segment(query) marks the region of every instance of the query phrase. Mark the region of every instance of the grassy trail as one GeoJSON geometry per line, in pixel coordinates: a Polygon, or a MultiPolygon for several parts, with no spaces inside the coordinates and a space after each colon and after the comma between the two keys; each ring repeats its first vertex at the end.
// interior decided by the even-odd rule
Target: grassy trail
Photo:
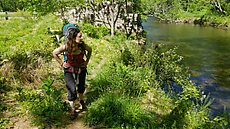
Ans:
{"type": "MultiPolygon", "coordinates": [[[[18,111],[23,109],[18,108],[19,106],[14,98],[13,96],[12,98],[13,93],[9,93],[5,98],[4,104],[5,103],[7,103],[7,107],[11,107],[12,111],[6,113],[8,117],[10,117],[11,124],[10,124],[9,128],[20,129],[38,129],[38,127],[33,126],[29,123],[31,122],[29,118],[25,115],[21,114],[19,115],[13,116],[13,111],[14,113],[16,109],[18,111]]],[[[71,121],[64,127],[60,127],[60,129],[63,128],[70,129],[89,129],[98,128],[96,127],[88,127],[88,126],[84,124],[83,118],[86,112],[80,112],[77,117],[77,118],[71,121]]],[[[103,58],[95,67],[89,74],[88,79],[88,80],[92,80],[96,75],[97,73],[106,61],[106,58],[103,58]]],[[[59,129],[54,127],[51,129],[59,129]]]]}
{"type": "MultiPolygon", "coordinates": [[[[0,102],[5,105],[6,109],[0,113],[0,117],[7,121],[2,126],[7,128],[22,129],[36,129],[40,127],[33,126],[32,121],[29,115],[29,110],[22,107],[17,99],[18,92],[17,89],[18,87],[31,89],[36,90],[40,84],[44,76],[51,74],[55,77],[57,77],[54,86],[61,88],[65,88],[62,79],[58,77],[62,71],[56,61],[51,60],[50,62],[44,62],[38,64],[43,65],[37,68],[30,67],[31,64],[25,65],[26,73],[17,74],[13,74],[13,72],[20,72],[10,67],[12,65],[6,64],[2,64],[0,68],[1,71],[5,71],[0,74],[3,78],[10,79],[11,83],[7,86],[9,90],[5,91],[0,94],[0,102]],[[18,77],[13,75],[22,75],[26,77],[31,77],[33,82],[28,82],[28,80],[25,80],[26,83],[18,83],[18,77]],[[9,74],[11,76],[5,76],[9,74]]],[[[34,49],[37,49],[39,47],[32,47],[40,45],[41,48],[38,49],[39,52],[46,52],[50,53],[50,49],[49,46],[44,46],[46,42],[49,43],[50,39],[46,31],[47,26],[56,29],[58,28],[59,23],[54,22],[55,19],[51,17],[47,18],[44,18],[38,21],[28,22],[27,20],[23,21],[26,25],[18,23],[17,27],[17,31],[9,30],[10,32],[5,33],[5,37],[7,37],[9,33],[12,38],[13,39],[6,42],[10,45],[15,45],[15,49],[24,50],[34,52],[34,49]],[[25,29],[27,31],[21,31],[25,29]],[[29,45],[33,44],[33,46],[29,45]]],[[[93,48],[93,52],[88,69],[89,74],[87,77],[87,81],[90,81],[94,79],[101,68],[107,61],[107,57],[111,58],[113,48],[109,45],[107,41],[103,41],[86,37],[85,36],[85,41],[93,48]]],[[[67,118],[63,121],[67,121],[63,127],[58,128],[77,129],[92,129],[84,125],[83,118],[86,112],[81,112],[76,120],[69,121],[69,118],[67,118]]],[[[23,59],[11,63],[20,63],[24,66],[23,59]]],[[[5,52],[9,53],[8,48],[5,52]]],[[[1,29],[5,31],[5,28],[1,28],[1,29]]],[[[17,55],[14,51],[13,54],[17,55]]],[[[57,129],[54,126],[53,129],[57,129]]],[[[2,82],[5,83],[5,81],[2,82]]]]}

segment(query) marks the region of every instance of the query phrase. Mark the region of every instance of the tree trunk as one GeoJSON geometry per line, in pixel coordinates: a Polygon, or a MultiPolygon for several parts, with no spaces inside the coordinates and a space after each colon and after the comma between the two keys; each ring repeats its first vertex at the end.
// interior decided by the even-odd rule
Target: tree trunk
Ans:
{"type": "Polygon", "coordinates": [[[5,1],[1,0],[0,1],[0,5],[4,13],[5,11],[5,6],[4,5],[6,4],[2,3],[5,1]]]}
{"type": "Polygon", "coordinates": [[[8,20],[8,15],[7,11],[5,12],[6,16],[5,19],[8,20]]]}
{"type": "Polygon", "coordinates": [[[128,10],[128,2],[129,1],[125,0],[125,14],[127,14],[128,10]]]}
{"type": "Polygon", "coordinates": [[[111,13],[110,17],[111,15],[111,36],[113,37],[114,36],[115,28],[115,9],[114,5],[115,7],[114,0],[112,0],[111,13]]]}
{"type": "Polygon", "coordinates": [[[220,13],[225,14],[225,11],[222,9],[220,1],[216,0],[213,0],[212,3],[213,3],[215,7],[220,13]]]}

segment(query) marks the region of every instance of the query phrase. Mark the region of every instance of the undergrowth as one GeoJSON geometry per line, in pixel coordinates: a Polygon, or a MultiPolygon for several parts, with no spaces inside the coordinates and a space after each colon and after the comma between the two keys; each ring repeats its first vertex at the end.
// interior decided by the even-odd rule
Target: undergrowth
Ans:
{"type": "MultiPolygon", "coordinates": [[[[125,34],[119,33],[113,37],[108,36],[108,30],[102,27],[101,28],[86,24],[87,25],[80,25],[85,31],[85,40],[87,44],[93,48],[93,54],[90,61],[88,69],[90,75],[97,75],[86,82],[90,91],[86,95],[87,99],[88,109],[85,119],[86,124],[91,126],[96,125],[102,125],[108,128],[135,128],[148,128],[152,129],[159,128],[190,128],[194,129],[199,128],[203,129],[210,128],[226,128],[229,121],[229,113],[225,113],[212,119],[209,116],[209,112],[208,108],[211,103],[207,97],[205,97],[189,78],[188,70],[182,63],[183,58],[175,52],[175,49],[166,49],[160,45],[150,49],[144,48],[140,48],[136,43],[126,39],[125,34]],[[104,63],[96,73],[92,73],[97,65],[104,60],[104,63]],[[99,30],[100,33],[95,33],[99,30]]],[[[18,95],[16,99],[27,112],[31,119],[32,123],[42,128],[65,125],[65,120],[68,120],[68,107],[64,101],[63,96],[64,95],[63,88],[64,84],[58,84],[57,82],[63,83],[63,77],[62,72],[52,61],[51,53],[54,48],[52,35],[47,32],[48,27],[56,29],[60,29],[62,24],[58,22],[57,17],[47,16],[35,21],[31,19],[20,21],[0,21],[8,26],[0,26],[2,36],[0,38],[0,71],[1,93],[7,93],[6,87],[14,83],[21,86],[16,88],[18,95]],[[14,28],[13,30],[6,28],[14,28]]],[[[1,127],[6,127],[9,121],[3,114],[5,108],[4,101],[0,98],[0,107],[3,111],[0,114],[3,117],[0,119],[1,127]]]]}
{"type": "MultiPolygon", "coordinates": [[[[226,128],[229,119],[227,116],[213,119],[209,119],[209,112],[208,108],[211,103],[208,98],[204,97],[192,81],[189,80],[189,76],[188,69],[181,63],[183,58],[177,54],[176,55],[175,49],[164,49],[161,45],[157,45],[154,49],[142,49],[134,43],[126,40],[118,39],[123,37],[121,37],[113,38],[124,42],[119,43],[114,40],[109,40],[111,45],[121,51],[117,53],[116,52],[117,58],[109,58],[98,74],[90,83],[92,91],[87,94],[90,105],[89,109],[86,115],[86,122],[90,125],[103,125],[108,128],[195,128],[207,128],[211,127],[216,128],[226,128]],[[130,123],[131,120],[124,119],[128,117],[132,119],[132,114],[136,114],[136,120],[143,119],[141,115],[139,117],[139,111],[145,111],[146,121],[139,121],[146,124],[138,124],[138,122],[130,123]],[[128,107],[132,110],[131,114],[122,114],[128,107]],[[138,105],[129,104],[135,100],[140,100],[134,102],[138,105]],[[160,98],[154,94],[156,93],[161,96],[160,98]],[[160,110],[161,106],[165,110],[160,110]]],[[[108,56],[114,54],[107,52],[108,56]]]]}
{"type": "Polygon", "coordinates": [[[64,121],[64,117],[66,119],[68,115],[68,111],[69,107],[68,107],[67,103],[64,102],[62,95],[63,94],[62,89],[58,89],[54,87],[53,86],[53,81],[51,78],[47,78],[49,79],[43,81],[38,90],[29,91],[20,87],[17,88],[18,94],[17,99],[25,109],[29,111],[29,115],[31,116],[32,123],[37,126],[44,128],[63,125],[64,121]]]}

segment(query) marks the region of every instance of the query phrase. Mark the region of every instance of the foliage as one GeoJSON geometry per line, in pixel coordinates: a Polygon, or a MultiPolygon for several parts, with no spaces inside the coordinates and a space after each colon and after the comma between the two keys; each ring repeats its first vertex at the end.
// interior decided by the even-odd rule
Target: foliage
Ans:
{"type": "Polygon", "coordinates": [[[7,86],[6,83],[6,78],[1,76],[0,77],[0,128],[5,128],[5,127],[9,122],[10,121],[6,118],[4,118],[3,112],[7,110],[7,106],[5,102],[4,104],[3,98],[4,100],[4,94],[6,94],[6,92],[10,90],[10,86],[7,86]]]}
{"type": "Polygon", "coordinates": [[[9,122],[9,119],[8,118],[4,118],[3,112],[7,110],[7,106],[5,102],[3,101],[4,97],[4,94],[8,93],[6,92],[10,90],[10,85],[9,87],[6,83],[6,78],[1,76],[0,77],[0,128],[6,128],[6,126],[9,122]]]}
{"type": "Polygon", "coordinates": [[[17,12],[15,11],[23,9],[24,5],[24,2],[20,0],[10,0],[12,1],[6,0],[1,0],[0,3],[0,10],[4,12],[6,11],[17,12]]]}
{"type": "MultiPolygon", "coordinates": [[[[119,51],[121,52],[116,52],[117,54],[117,58],[110,59],[100,71],[101,71],[96,77],[95,79],[91,81],[92,86],[93,90],[97,91],[101,94],[109,92],[117,93],[118,94],[132,96],[134,97],[141,96],[147,91],[149,87],[153,85],[155,81],[155,72],[147,67],[147,65],[142,67],[143,66],[137,66],[137,63],[140,63],[141,59],[143,59],[141,56],[141,49],[138,49],[138,46],[134,47],[136,48],[131,49],[127,47],[123,47],[124,50],[119,51]]],[[[125,41],[125,37],[115,36],[109,41],[117,48],[114,49],[119,49],[122,42],[125,41]]],[[[136,46],[134,45],[129,45],[132,46],[136,46]]],[[[114,54],[112,53],[107,53],[110,54],[114,54]]]]}
{"type": "Polygon", "coordinates": [[[7,127],[5,126],[9,123],[9,119],[5,118],[0,118],[0,128],[2,129],[7,127]]]}
{"type": "Polygon", "coordinates": [[[121,46],[126,44],[122,44],[125,43],[127,39],[125,34],[121,32],[117,32],[115,37],[112,37],[107,40],[117,48],[115,49],[121,49],[122,47],[121,46]]]}
{"type": "Polygon", "coordinates": [[[62,94],[61,89],[56,89],[52,86],[53,80],[49,78],[48,79],[43,81],[43,82],[37,91],[26,91],[26,90],[19,87],[17,89],[19,94],[18,99],[28,110],[32,117],[32,120],[33,124],[43,127],[61,126],[63,119],[66,115],[67,110],[68,112],[68,107],[66,103],[62,101],[62,94]]]}
{"type": "Polygon", "coordinates": [[[117,127],[130,129],[137,128],[153,128],[154,124],[152,123],[154,118],[151,114],[142,109],[140,105],[132,99],[129,99],[129,97],[119,95],[111,94],[106,94],[108,95],[101,96],[96,102],[92,103],[86,115],[86,122],[90,125],[97,125],[101,124],[106,126],[108,128],[115,128],[117,127]]]}
{"type": "MultiPolygon", "coordinates": [[[[26,79],[22,77],[28,76],[26,77],[31,83],[33,79],[29,78],[34,77],[36,69],[42,66],[44,62],[51,61],[52,57],[51,53],[53,49],[53,42],[50,34],[48,34],[48,28],[52,28],[56,29],[61,26],[58,22],[56,17],[52,15],[48,15],[41,18],[37,20],[31,19],[30,18],[26,19],[14,20],[0,21],[0,22],[5,25],[0,27],[1,32],[0,41],[0,59],[1,65],[5,65],[12,66],[10,69],[14,75],[12,76],[17,76],[16,79],[19,77],[21,82],[26,79]],[[30,72],[31,74],[33,76],[30,76],[30,72]]],[[[39,80],[40,77],[36,78],[39,80]]],[[[6,74],[1,76],[6,76],[6,74]]],[[[4,72],[1,73],[4,74],[4,72]]]]}
{"type": "MultiPolygon", "coordinates": [[[[161,45],[157,46],[153,49],[142,49],[133,42],[126,40],[125,34],[119,34],[111,38],[104,37],[108,31],[100,28],[95,29],[94,26],[82,25],[83,31],[88,34],[92,32],[100,39],[90,38],[86,38],[88,44],[93,47],[92,63],[95,66],[90,66],[91,70],[101,61],[105,60],[104,65],[97,72],[96,77],[89,81],[91,87],[91,93],[94,93],[86,117],[86,122],[91,125],[103,124],[108,127],[115,128],[215,128],[226,127],[230,117],[227,113],[210,120],[208,107],[211,102],[203,98],[196,86],[189,80],[189,75],[188,70],[181,62],[183,58],[175,53],[175,49],[164,49],[161,45]],[[151,103],[143,104],[142,99],[147,96],[147,93],[154,96],[150,100],[157,100],[157,103],[151,103]],[[155,109],[164,108],[158,112],[148,109],[155,109]],[[175,90],[175,86],[180,88],[180,90],[175,90]],[[101,34],[95,33],[101,31],[101,34]],[[149,108],[145,108],[147,104],[149,108]]],[[[16,65],[13,69],[19,73],[21,69],[26,69],[30,64],[33,69],[39,67],[38,59],[43,59],[49,62],[51,61],[52,41],[49,34],[47,34],[47,28],[50,27],[57,29],[61,28],[61,24],[56,21],[57,20],[49,15],[38,21],[28,19],[21,21],[0,21],[14,30],[9,29],[5,26],[1,26],[2,34],[0,42],[0,50],[1,55],[0,60],[8,59],[16,65]]],[[[28,111],[31,116],[33,123],[42,127],[46,127],[56,125],[61,125],[63,118],[67,115],[66,112],[68,108],[61,97],[63,94],[61,90],[52,87],[53,80],[49,78],[45,80],[37,90],[28,90],[23,87],[17,87],[18,95],[17,100],[21,102],[28,111]]],[[[0,91],[5,93],[5,79],[9,79],[3,76],[0,80],[3,87],[0,91]]],[[[7,124],[7,120],[0,120],[2,122],[7,124]]]]}
{"type": "Polygon", "coordinates": [[[1,113],[0,111],[1,118],[1,122],[5,123],[4,126],[7,124],[7,117],[6,120],[2,114],[6,111],[8,115],[9,110],[8,109],[8,105],[5,104],[5,98],[2,97],[9,97],[4,95],[9,89],[11,84],[19,85],[21,86],[17,88],[19,95],[16,99],[22,103],[31,116],[31,121],[35,124],[42,127],[47,126],[61,125],[63,122],[63,117],[66,117],[67,105],[63,101],[62,94],[61,90],[53,88],[50,83],[50,80],[45,81],[40,87],[38,91],[30,88],[38,88],[34,83],[40,84],[41,80],[52,74],[50,74],[52,69],[47,63],[51,61],[52,57],[51,52],[52,54],[53,47],[51,35],[48,32],[48,28],[58,29],[63,25],[58,22],[58,18],[53,15],[49,15],[36,19],[20,19],[16,20],[12,19],[5,21],[0,21],[0,22],[5,25],[0,27],[1,32],[0,41],[0,60],[1,64],[0,75],[0,88],[1,96],[0,94],[1,101],[0,108],[2,112],[1,113]]]}
{"type": "Polygon", "coordinates": [[[2,94],[7,92],[10,91],[11,88],[12,87],[7,84],[8,78],[3,76],[0,76],[0,93],[2,94]]]}
{"type": "Polygon", "coordinates": [[[84,0],[77,0],[79,1],[71,0],[51,0],[47,1],[41,0],[10,0],[12,1],[7,0],[3,0],[1,1],[0,2],[0,10],[5,11],[15,12],[19,10],[29,11],[30,12],[34,15],[40,16],[41,15],[43,16],[48,14],[50,13],[54,13],[64,11],[68,10],[67,9],[67,7],[76,7],[76,5],[79,5],[84,3],[84,0]]]}
{"type": "MultiPolygon", "coordinates": [[[[165,127],[180,128],[195,128],[199,127],[205,123],[210,123],[206,120],[214,121],[208,118],[209,114],[208,107],[211,103],[211,100],[203,99],[203,97],[200,93],[198,88],[194,84],[194,83],[189,80],[189,76],[188,69],[185,68],[181,62],[183,58],[175,53],[175,49],[170,49],[165,51],[160,45],[155,48],[154,63],[152,63],[153,67],[156,71],[156,80],[158,85],[159,83],[161,87],[164,88],[166,87],[167,94],[175,100],[175,107],[170,114],[166,115],[163,120],[161,126],[165,127]]],[[[222,120],[221,123],[225,123],[225,120],[222,120]]]]}
{"type": "Polygon", "coordinates": [[[103,38],[105,36],[110,34],[110,30],[104,26],[99,26],[99,27],[92,25],[88,23],[84,23],[86,24],[83,24],[81,28],[83,33],[86,33],[89,37],[96,38],[96,39],[103,38]]]}
{"type": "Polygon", "coordinates": [[[162,20],[177,21],[178,23],[178,19],[184,20],[190,22],[196,20],[205,20],[199,24],[203,24],[203,22],[213,22],[219,24],[229,24],[229,15],[230,15],[229,8],[230,3],[228,1],[222,0],[214,0],[210,1],[202,0],[155,0],[141,0],[141,6],[142,10],[146,10],[142,13],[147,14],[154,14],[154,15],[162,20]],[[221,22],[216,22],[216,21],[212,19],[216,18],[221,22]],[[228,20],[222,20],[223,18],[228,20]]]}
{"type": "Polygon", "coordinates": [[[172,13],[176,11],[180,12],[183,11],[192,13],[196,13],[204,11],[206,12],[206,14],[210,12],[214,14],[214,13],[219,14],[223,14],[228,15],[229,13],[228,9],[229,3],[230,2],[224,1],[215,1],[215,0],[211,2],[203,0],[195,0],[191,1],[187,0],[171,0],[173,1],[165,0],[141,0],[142,9],[143,8],[145,8],[148,13],[162,13],[160,14],[168,13],[172,13]],[[220,11],[216,4],[220,4],[220,5],[223,10],[221,13],[220,11]],[[148,3],[149,5],[146,4],[148,3]]]}
{"type": "Polygon", "coordinates": [[[1,40],[1,60],[10,58],[15,59],[12,57],[16,56],[21,53],[25,54],[24,57],[22,58],[26,58],[25,56],[30,56],[30,57],[34,54],[34,56],[38,56],[47,57],[49,51],[46,50],[50,48],[51,47],[47,47],[51,44],[49,35],[46,34],[46,30],[43,30],[39,32],[40,27],[47,29],[46,27],[49,27],[44,23],[40,23],[44,25],[38,26],[35,20],[34,22],[31,18],[27,20],[22,20],[24,21],[17,20],[1,21],[6,26],[1,26],[2,33],[1,40]],[[9,29],[9,28],[13,28],[14,29],[9,29]],[[40,47],[38,49],[37,45],[38,46],[40,47]]]}
{"type": "MultiPolygon", "coordinates": [[[[125,40],[118,35],[108,40],[113,47],[121,51],[117,53],[117,58],[109,58],[109,59],[94,79],[90,81],[92,96],[87,97],[91,104],[87,113],[86,122],[91,125],[102,124],[109,127],[113,126],[113,128],[122,128],[120,123],[111,118],[109,111],[112,110],[117,112],[121,110],[118,106],[114,106],[113,109],[106,105],[106,99],[113,101],[113,103],[117,103],[117,100],[114,100],[109,96],[113,94],[121,96],[128,96],[125,98],[141,99],[145,96],[151,96],[154,98],[149,98],[142,107],[148,106],[148,112],[159,115],[158,119],[152,118],[153,126],[157,128],[196,128],[219,127],[224,127],[226,124],[227,116],[213,119],[209,119],[209,112],[208,108],[212,101],[202,95],[199,90],[189,78],[188,68],[185,67],[182,62],[182,57],[175,53],[175,49],[166,49],[162,46],[158,45],[153,49],[142,49],[132,42],[125,40]],[[164,91],[165,99],[162,97],[151,95],[152,94],[158,93],[159,90],[164,91]],[[222,124],[215,126],[215,119],[222,124]],[[158,104],[158,103],[171,105],[170,108],[166,106],[158,104]],[[101,110],[105,110],[106,113],[101,115],[101,110]],[[156,99],[157,102],[151,101],[156,99]],[[111,121],[106,121],[107,118],[111,121]],[[161,110],[158,108],[165,108],[161,110]],[[218,126],[223,124],[224,126],[218,126]]],[[[108,52],[106,58],[114,54],[108,52]]],[[[120,105],[128,103],[122,102],[120,105]]]]}
{"type": "Polygon", "coordinates": [[[134,58],[132,54],[128,48],[126,46],[123,51],[121,53],[121,59],[123,64],[127,66],[134,63],[134,58]]]}
{"type": "Polygon", "coordinates": [[[141,80],[143,78],[140,78],[142,74],[145,75],[144,71],[141,71],[144,69],[137,69],[135,70],[129,66],[126,66],[122,64],[115,64],[113,65],[103,69],[101,74],[96,77],[98,78],[94,81],[92,81],[92,85],[94,85],[93,89],[94,89],[100,93],[102,94],[104,93],[111,92],[123,95],[135,96],[139,96],[148,89],[145,86],[145,85],[140,84],[142,83],[141,80]]]}

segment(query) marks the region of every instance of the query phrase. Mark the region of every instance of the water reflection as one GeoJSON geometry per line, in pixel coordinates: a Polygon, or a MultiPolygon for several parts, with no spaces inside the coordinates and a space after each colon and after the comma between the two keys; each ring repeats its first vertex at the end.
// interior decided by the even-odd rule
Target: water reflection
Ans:
{"type": "Polygon", "coordinates": [[[210,93],[211,97],[215,98],[212,108],[214,110],[223,109],[225,105],[230,113],[230,31],[223,30],[210,27],[202,27],[193,25],[185,24],[167,24],[159,23],[153,19],[155,17],[151,17],[143,23],[144,28],[147,33],[148,44],[151,48],[153,42],[159,42],[171,47],[178,46],[177,52],[184,57],[184,63],[190,68],[192,77],[191,79],[198,85],[202,87],[207,94],[210,93]]]}

